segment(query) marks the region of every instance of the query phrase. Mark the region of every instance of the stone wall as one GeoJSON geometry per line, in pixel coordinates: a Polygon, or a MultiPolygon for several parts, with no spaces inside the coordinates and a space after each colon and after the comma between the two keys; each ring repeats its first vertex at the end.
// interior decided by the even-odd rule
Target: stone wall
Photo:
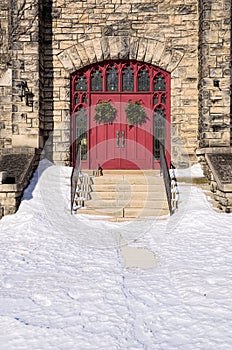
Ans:
{"type": "MultiPolygon", "coordinates": [[[[57,0],[53,2],[52,15],[52,46],[54,79],[53,84],[53,94],[49,103],[53,100],[54,142],[54,159],[56,163],[63,164],[69,160],[70,132],[70,73],[94,62],[110,59],[135,59],[156,65],[171,72],[172,155],[173,160],[176,164],[187,165],[189,161],[196,161],[195,154],[197,143],[198,117],[198,95],[197,91],[198,77],[198,12],[197,1],[188,0],[140,1],[110,0],[106,1],[100,0],[77,1],[67,0],[57,0]]],[[[50,119],[45,125],[45,130],[51,130],[50,119]]],[[[45,86],[45,93],[49,93],[49,86],[45,86]]]]}
{"type": "Polygon", "coordinates": [[[197,153],[201,166],[210,186],[210,188],[213,193],[213,197],[217,204],[217,208],[227,213],[232,213],[232,147],[218,147],[212,148],[202,149],[197,151],[197,153]]]}
{"type": "Polygon", "coordinates": [[[199,49],[199,117],[199,147],[226,147],[230,146],[231,130],[230,132],[231,116],[231,59],[231,0],[225,0],[212,1],[206,0],[201,0],[199,9],[200,11],[199,49]]]}
{"type": "Polygon", "coordinates": [[[230,143],[230,75],[231,47],[230,43],[231,21],[231,0],[220,0],[216,1],[206,0],[133,0],[129,2],[125,0],[16,0],[1,0],[0,25],[0,147],[28,146],[34,148],[45,147],[47,155],[58,164],[69,164],[70,156],[70,74],[87,65],[109,59],[134,59],[156,65],[171,73],[171,100],[172,160],[177,166],[186,165],[197,160],[195,154],[197,146],[202,147],[221,146],[228,147],[230,143]],[[25,105],[25,100],[21,101],[18,96],[17,84],[25,79],[29,88],[34,93],[34,103],[33,108],[25,105]],[[213,85],[213,79],[219,80],[221,90],[213,85]],[[200,100],[198,112],[198,86],[200,90],[200,100]]]}
{"type": "Polygon", "coordinates": [[[0,176],[4,171],[6,174],[6,178],[0,179],[4,181],[0,181],[0,220],[2,216],[15,213],[19,206],[24,189],[28,185],[30,177],[38,164],[39,154],[35,154],[35,151],[31,148],[15,148],[6,148],[0,151],[0,176]]]}
{"type": "Polygon", "coordinates": [[[40,145],[45,148],[46,155],[52,162],[53,146],[54,118],[53,99],[54,99],[53,88],[54,81],[53,62],[52,39],[52,1],[48,0],[44,0],[40,2],[39,15],[40,22],[39,31],[40,44],[39,51],[40,53],[39,58],[39,62],[40,72],[39,70],[40,88],[39,92],[40,94],[40,106],[39,110],[40,116],[40,145]]]}
{"type": "Polygon", "coordinates": [[[0,149],[6,147],[10,147],[12,143],[12,137],[11,139],[12,130],[11,105],[12,83],[12,64],[10,51],[9,44],[9,30],[8,25],[9,7],[8,0],[2,0],[0,4],[0,149]]]}
{"type": "Polygon", "coordinates": [[[39,89],[39,44],[38,35],[39,29],[37,0],[20,0],[16,1],[10,0],[3,0],[4,10],[0,14],[4,17],[0,24],[4,26],[4,45],[1,46],[4,56],[4,60],[1,70],[0,84],[1,94],[5,96],[0,101],[1,116],[1,120],[4,124],[0,136],[2,140],[2,147],[28,146],[34,148],[39,147],[39,89]],[[29,89],[34,95],[34,103],[33,108],[25,105],[25,98],[21,101],[18,95],[17,85],[22,81],[26,81],[29,89]]]}

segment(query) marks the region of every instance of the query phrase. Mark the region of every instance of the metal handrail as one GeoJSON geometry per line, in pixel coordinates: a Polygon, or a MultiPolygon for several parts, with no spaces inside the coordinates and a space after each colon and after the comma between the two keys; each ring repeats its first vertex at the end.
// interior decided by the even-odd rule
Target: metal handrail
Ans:
{"type": "Polygon", "coordinates": [[[165,153],[164,145],[160,143],[160,172],[163,176],[163,178],[165,186],[167,198],[170,214],[171,215],[173,214],[172,201],[171,184],[171,180],[168,167],[167,161],[165,153]]]}
{"type": "Polygon", "coordinates": [[[76,158],[74,166],[72,170],[71,179],[71,215],[73,211],[73,207],[75,196],[76,190],[79,176],[81,172],[81,147],[82,146],[78,145],[78,152],[77,150],[76,158]]]}

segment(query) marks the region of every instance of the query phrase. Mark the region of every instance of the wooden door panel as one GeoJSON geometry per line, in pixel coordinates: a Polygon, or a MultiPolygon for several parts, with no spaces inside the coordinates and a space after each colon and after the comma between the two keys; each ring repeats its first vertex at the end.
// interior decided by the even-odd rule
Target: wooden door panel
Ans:
{"type": "Polygon", "coordinates": [[[150,107],[151,103],[151,99],[150,94],[126,94],[121,96],[122,116],[122,120],[124,121],[126,136],[126,159],[131,160],[134,164],[136,168],[140,168],[147,169],[152,168],[152,149],[153,145],[152,126],[151,111],[150,107]],[[147,120],[142,125],[138,125],[130,126],[127,119],[125,110],[127,105],[130,101],[134,103],[139,101],[145,110],[147,115],[147,120]]]}
{"type": "Polygon", "coordinates": [[[96,169],[100,163],[101,166],[107,162],[110,164],[111,159],[112,162],[111,168],[115,167],[115,169],[119,167],[120,150],[116,146],[116,136],[117,130],[120,130],[120,116],[118,112],[117,112],[115,120],[111,123],[97,123],[94,118],[95,114],[95,108],[97,104],[101,101],[108,101],[118,110],[118,101],[119,97],[114,98],[108,95],[101,95],[97,94],[95,95],[91,95],[90,118],[90,126],[89,135],[90,133],[89,142],[89,149],[90,169],[96,169]]]}
{"type": "Polygon", "coordinates": [[[153,136],[151,132],[152,129],[150,103],[150,95],[148,94],[139,95],[129,94],[124,95],[120,94],[114,94],[100,95],[96,94],[91,96],[90,119],[89,155],[90,161],[90,167],[94,169],[100,164],[105,169],[121,169],[125,168],[134,169],[142,168],[147,169],[152,168],[152,160],[153,136]],[[129,126],[126,114],[125,109],[129,101],[135,102],[139,100],[145,109],[147,114],[147,122],[138,126],[129,126]],[[94,118],[96,105],[100,100],[109,101],[117,110],[117,114],[115,120],[110,124],[97,124],[94,118]]]}

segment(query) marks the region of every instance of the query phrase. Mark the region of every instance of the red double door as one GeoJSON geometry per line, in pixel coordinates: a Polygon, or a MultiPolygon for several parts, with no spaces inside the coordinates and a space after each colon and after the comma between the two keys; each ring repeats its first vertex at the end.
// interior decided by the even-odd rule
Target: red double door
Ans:
{"type": "Polygon", "coordinates": [[[128,93],[124,94],[111,94],[108,93],[104,94],[91,94],[89,124],[88,146],[89,150],[89,168],[96,169],[100,164],[103,169],[150,169],[154,168],[153,144],[153,118],[151,94],[147,93],[137,94],[132,94],[128,93]],[[106,124],[102,123],[97,123],[94,118],[96,105],[101,101],[108,101],[117,111],[115,120],[111,123],[106,124]],[[147,118],[145,122],[141,125],[136,125],[130,126],[127,119],[125,109],[130,101],[133,102],[139,102],[146,112],[147,118]]]}

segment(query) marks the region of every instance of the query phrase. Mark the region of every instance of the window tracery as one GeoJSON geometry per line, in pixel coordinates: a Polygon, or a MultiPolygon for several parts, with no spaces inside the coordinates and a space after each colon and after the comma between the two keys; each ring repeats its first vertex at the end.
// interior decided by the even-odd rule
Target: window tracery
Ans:
{"type": "MultiPolygon", "coordinates": [[[[79,72],[75,79],[75,91],[118,92],[154,92],[154,100],[159,96],[155,93],[166,91],[166,77],[158,68],[144,63],[130,62],[129,64],[122,61],[118,62],[116,61],[113,65],[106,62],[101,65],[97,64],[95,67],[93,66],[88,69],[85,68],[84,72],[79,72]]],[[[165,104],[166,95],[164,94],[158,97],[160,103],[165,104]]]]}
{"type": "Polygon", "coordinates": [[[91,91],[102,91],[103,87],[102,86],[103,79],[102,78],[102,73],[99,69],[97,70],[92,72],[91,81],[91,91]]]}
{"type": "Polygon", "coordinates": [[[114,67],[112,67],[107,70],[107,91],[118,91],[118,72],[116,68],[114,67]]]}
{"type": "Polygon", "coordinates": [[[161,73],[159,73],[154,79],[154,91],[165,91],[166,89],[166,85],[165,80],[161,73]]]}
{"type": "Polygon", "coordinates": [[[146,69],[147,68],[142,68],[139,73],[138,78],[138,90],[141,91],[149,91],[150,89],[150,79],[149,74],[146,69]]]}
{"type": "Polygon", "coordinates": [[[87,91],[87,83],[86,79],[83,75],[79,77],[76,80],[75,90],[78,91],[87,91]]]}
{"type": "Polygon", "coordinates": [[[125,91],[134,91],[134,74],[133,70],[129,67],[128,66],[123,70],[122,81],[122,90],[125,91]]]}

